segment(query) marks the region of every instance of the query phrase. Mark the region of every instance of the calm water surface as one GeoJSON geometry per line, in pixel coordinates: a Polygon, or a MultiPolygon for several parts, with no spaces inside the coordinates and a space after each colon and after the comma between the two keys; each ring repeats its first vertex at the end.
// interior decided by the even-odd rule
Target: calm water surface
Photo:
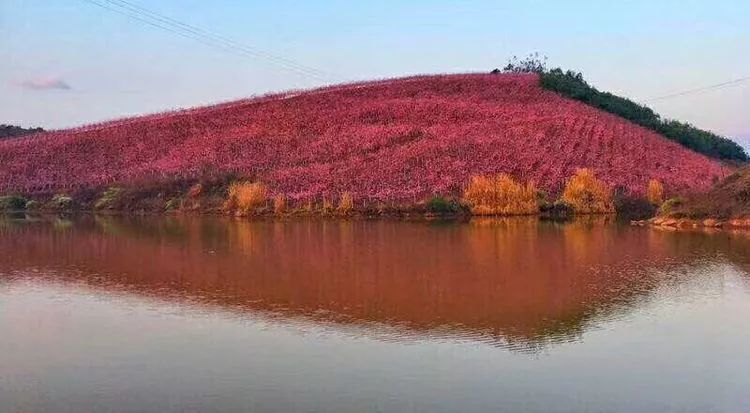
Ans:
{"type": "Polygon", "coordinates": [[[425,223],[382,221],[237,221],[207,218],[126,219],[86,217],[77,219],[8,217],[0,219],[0,412],[169,411],[346,412],[635,411],[750,412],[750,236],[744,234],[671,233],[592,219],[562,225],[525,220],[480,220],[467,223],[425,223]]]}

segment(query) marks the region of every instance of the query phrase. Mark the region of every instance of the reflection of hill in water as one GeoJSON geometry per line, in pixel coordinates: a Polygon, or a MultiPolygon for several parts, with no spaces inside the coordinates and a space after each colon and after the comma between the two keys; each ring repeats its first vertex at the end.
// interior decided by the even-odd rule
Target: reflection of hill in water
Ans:
{"type": "Polygon", "coordinates": [[[388,330],[391,340],[425,336],[474,339],[530,350],[546,343],[576,339],[592,319],[614,317],[634,306],[666,278],[664,272],[712,255],[746,260],[750,245],[748,238],[697,234],[674,234],[607,224],[599,221],[583,221],[562,225],[519,219],[475,221],[469,224],[441,224],[353,221],[228,221],[217,219],[140,219],[89,218],[73,223],[23,222],[0,224],[0,272],[32,276],[55,273],[63,282],[74,281],[100,288],[198,305],[218,306],[234,312],[357,326],[376,334],[388,330]]]}

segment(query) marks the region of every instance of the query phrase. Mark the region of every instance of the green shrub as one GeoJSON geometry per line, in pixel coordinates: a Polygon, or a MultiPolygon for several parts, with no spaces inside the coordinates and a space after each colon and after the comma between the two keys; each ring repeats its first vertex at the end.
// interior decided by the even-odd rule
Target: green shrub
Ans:
{"type": "Polygon", "coordinates": [[[574,208],[569,204],[562,200],[558,200],[552,203],[547,202],[540,204],[540,213],[545,217],[557,219],[566,219],[572,217],[574,214],[574,208]]]}
{"type": "Polygon", "coordinates": [[[451,201],[439,196],[434,196],[426,202],[426,208],[429,212],[438,214],[455,213],[459,211],[460,209],[459,205],[453,201],[451,201]]]}
{"type": "Polygon", "coordinates": [[[683,205],[685,199],[678,197],[676,198],[671,198],[665,201],[661,206],[658,211],[659,215],[668,215],[675,211],[674,210],[683,205]]]}
{"type": "Polygon", "coordinates": [[[633,196],[616,196],[614,202],[616,211],[619,218],[631,220],[639,220],[653,217],[657,211],[657,207],[647,199],[645,198],[633,196]]]}
{"type": "Polygon", "coordinates": [[[12,195],[8,196],[4,196],[0,197],[0,210],[22,210],[26,208],[27,199],[19,196],[12,195]]]}
{"type": "Polygon", "coordinates": [[[549,203],[549,196],[548,192],[540,189],[536,191],[536,197],[537,201],[540,206],[549,203]]]}
{"type": "Polygon", "coordinates": [[[72,197],[62,194],[57,194],[48,202],[47,207],[51,209],[64,211],[72,209],[74,205],[72,197]]]}
{"type": "Polygon", "coordinates": [[[123,192],[123,188],[113,187],[108,188],[96,202],[94,208],[98,210],[105,209],[110,209],[116,206],[116,204],[123,192]]]}
{"type": "Polygon", "coordinates": [[[165,204],[165,208],[164,206],[165,211],[169,211],[179,209],[182,203],[182,199],[180,198],[174,197],[176,198],[170,198],[165,204]]]}

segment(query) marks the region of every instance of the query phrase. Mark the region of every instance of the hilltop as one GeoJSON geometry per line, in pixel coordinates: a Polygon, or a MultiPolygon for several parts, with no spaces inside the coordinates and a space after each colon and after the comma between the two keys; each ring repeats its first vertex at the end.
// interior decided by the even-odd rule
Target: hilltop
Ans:
{"type": "Polygon", "coordinates": [[[657,133],[625,119],[541,87],[539,75],[506,73],[421,76],[344,85],[265,96],[195,109],[125,119],[83,127],[0,141],[0,193],[47,194],[159,183],[199,181],[207,176],[230,176],[265,182],[272,194],[282,194],[292,202],[334,199],[346,191],[358,202],[419,202],[432,195],[459,196],[472,175],[507,173],[522,181],[534,181],[539,188],[556,195],[577,168],[590,168],[619,194],[643,195],[650,179],[662,181],[668,194],[705,191],[730,172],[719,161],[693,151],[657,133]]]}

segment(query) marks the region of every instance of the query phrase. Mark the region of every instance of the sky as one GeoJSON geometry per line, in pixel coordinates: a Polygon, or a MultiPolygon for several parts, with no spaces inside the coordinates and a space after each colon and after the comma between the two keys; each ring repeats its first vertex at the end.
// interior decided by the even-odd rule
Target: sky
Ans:
{"type": "Polygon", "coordinates": [[[220,102],[268,92],[312,87],[325,84],[429,73],[482,72],[503,66],[510,57],[537,52],[548,57],[549,65],[578,70],[596,87],[646,103],[665,117],[682,120],[733,138],[750,150],[750,82],[655,102],[651,98],[750,76],[750,1],[633,0],[627,1],[463,1],[387,0],[375,1],[133,0],[129,2],[241,43],[274,58],[261,58],[218,49],[104,9],[86,0],[0,0],[0,123],[62,128],[122,117],[220,102]],[[322,72],[316,77],[273,63],[278,57],[322,72]]]}

